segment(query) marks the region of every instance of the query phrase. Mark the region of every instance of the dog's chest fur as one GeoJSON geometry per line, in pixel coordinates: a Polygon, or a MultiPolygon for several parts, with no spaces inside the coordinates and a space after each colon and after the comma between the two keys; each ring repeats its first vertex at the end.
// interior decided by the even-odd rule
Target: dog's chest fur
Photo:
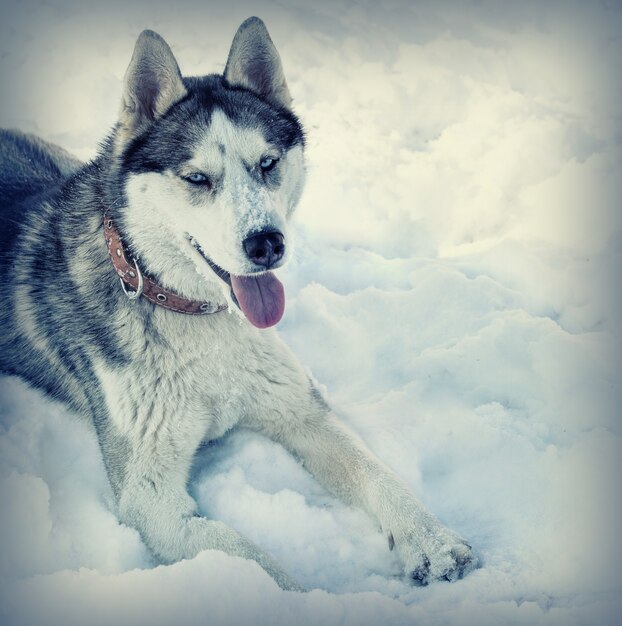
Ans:
{"type": "Polygon", "coordinates": [[[273,331],[260,332],[246,324],[234,313],[224,312],[208,316],[182,316],[156,309],[147,324],[136,318],[119,326],[118,337],[131,357],[125,365],[114,365],[101,359],[94,361],[95,374],[101,383],[111,420],[118,432],[136,445],[154,445],[165,439],[177,449],[186,449],[186,439],[216,439],[240,422],[248,424],[258,418],[271,420],[285,417],[282,407],[287,406],[289,385],[305,384],[306,375],[273,331]]]}

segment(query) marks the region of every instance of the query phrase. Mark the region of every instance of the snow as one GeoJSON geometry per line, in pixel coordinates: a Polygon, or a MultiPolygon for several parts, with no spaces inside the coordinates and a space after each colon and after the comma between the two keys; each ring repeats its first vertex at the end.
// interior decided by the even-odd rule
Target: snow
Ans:
{"type": "Polygon", "coordinates": [[[161,2],[5,1],[0,10],[1,125],[36,132],[87,159],[115,119],[123,75],[139,30],[152,27],[169,41],[185,74],[222,71],[234,29],[252,13],[263,17],[280,52],[296,108],[308,132],[309,180],[296,218],[297,248],[282,277],[288,308],[279,329],[349,426],[406,481],[441,519],[472,542],[484,565],[461,581],[415,588],[398,578],[398,563],[372,521],[329,496],[278,444],[241,431],[199,451],[190,488],[202,513],[227,522],[263,547],[311,591],[305,594],[282,592],[256,564],[212,551],[170,566],[156,566],[134,530],[119,524],[94,437],[86,425],[15,378],[0,378],[0,620],[2,624],[247,624],[288,625],[473,624],[614,625],[622,616],[620,463],[621,455],[621,304],[622,196],[622,12],[619,2],[334,2],[161,2]]]}

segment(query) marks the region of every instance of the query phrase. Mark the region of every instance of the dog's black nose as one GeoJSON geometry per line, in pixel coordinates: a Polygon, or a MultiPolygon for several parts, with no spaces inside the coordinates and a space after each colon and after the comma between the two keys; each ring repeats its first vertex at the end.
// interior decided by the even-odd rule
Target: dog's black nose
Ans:
{"type": "Polygon", "coordinates": [[[262,231],[246,238],[243,242],[244,249],[249,259],[254,263],[262,266],[268,269],[281,260],[285,252],[285,246],[283,234],[277,231],[262,231]]]}

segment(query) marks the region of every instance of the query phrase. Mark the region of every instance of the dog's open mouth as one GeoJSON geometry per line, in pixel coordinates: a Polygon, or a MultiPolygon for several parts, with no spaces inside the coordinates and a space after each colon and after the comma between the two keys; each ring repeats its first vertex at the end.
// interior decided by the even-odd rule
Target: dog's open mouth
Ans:
{"type": "Polygon", "coordinates": [[[188,240],[199,253],[218,277],[230,287],[232,299],[251,323],[258,328],[268,328],[278,323],[283,316],[285,304],[284,289],[282,284],[271,271],[252,275],[238,276],[231,274],[212,261],[205,253],[201,246],[192,236],[188,236],[188,240]]]}

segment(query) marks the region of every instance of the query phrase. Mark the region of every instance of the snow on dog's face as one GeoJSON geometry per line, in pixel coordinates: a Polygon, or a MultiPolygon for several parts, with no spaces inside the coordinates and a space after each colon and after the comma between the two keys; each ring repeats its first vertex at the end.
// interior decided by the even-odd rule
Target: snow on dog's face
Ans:
{"type": "Polygon", "coordinates": [[[261,21],[253,17],[240,27],[233,43],[224,75],[182,79],[169,47],[157,34],[147,31],[140,36],[126,78],[120,122],[115,139],[125,202],[117,217],[123,235],[146,269],[171,288],[190,297],[227,299],[239,307],[247,319],[257,327],[273,326],[281,318],[284,306],[283,288],[271,271],[285,262],[289,248],[287,223],[299,199],[304,180],[303,137],[301,126],[289,108],[290,100],[277,53],[261,21]]]}

